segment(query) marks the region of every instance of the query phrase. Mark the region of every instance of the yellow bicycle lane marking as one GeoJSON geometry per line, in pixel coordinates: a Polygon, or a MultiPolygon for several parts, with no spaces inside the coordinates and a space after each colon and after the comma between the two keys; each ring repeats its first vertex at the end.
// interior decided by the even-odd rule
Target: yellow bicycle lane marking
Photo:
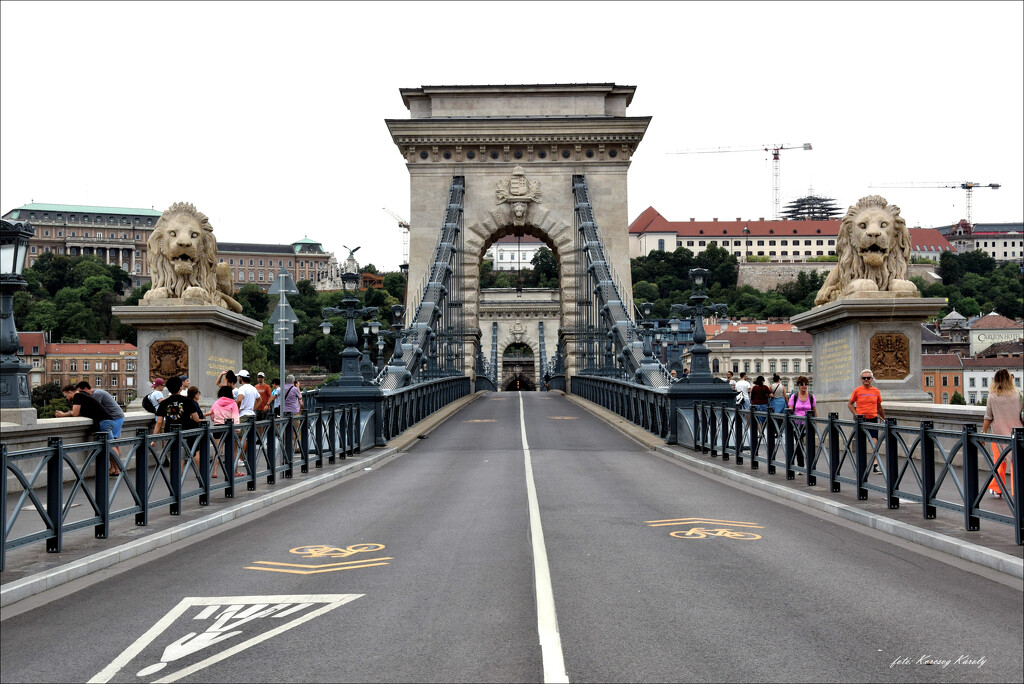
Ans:
{"type": "MultiPolygon", "coordinates": [[[[271,561],[255,561],[244,569],[306,575],[387,565],[394,557],[378,557],[324,564],[294,563],[271,561]]],[[[356,544],[343,548],[324,545],[310,545],[293,548],[289,552],[308,559],[321,558],[345,558],[358,553],[366,553],[383,550],[385,546],[381,544],[369,543],[371,544],[356,544]]]]}
{"type": "Polygon", "coordinates": [[[704,539],[710,537],[718,537],[739,540],[757,540],[763,538],[756,533],[730,529],[731,528],[763,529],[765,527],[756,523],[741,521],[733,521],[704,518],[692,518],[684,518],[646,521],[649,527],[688,525],[692,526],[687,530],[677,530],[670,533],[671,537],[683,539],[704,539]]]}

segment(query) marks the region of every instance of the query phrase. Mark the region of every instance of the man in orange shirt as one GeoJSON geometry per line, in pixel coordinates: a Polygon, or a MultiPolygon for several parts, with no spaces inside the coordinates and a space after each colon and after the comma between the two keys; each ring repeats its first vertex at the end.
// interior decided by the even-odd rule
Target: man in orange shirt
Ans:
{"type": "MultiPolygon", "coordinates": [[[[847,406],[853,414],[862,416],[863,421],[877,423],[880,419],[885,420],[884,410],[882,406],[882,397],[879,389],[872,386],[873,374],[870,369],[864,369],[861,373],[862,385],[854,389],[847,406]]],[[[875,427],[867,429],[873,439],[877,439],[878,431],[875,427]]],[[[877,461],[873,459],[872,467],[872,473],[879,473],[880,471],[877,461]]]]}
{"type": "Polygon", "coordinates": [[[268,416],[268,412],[270,408],[270,402],[271,390],[270,386],[266,384],[265,375],[262,371],[257,374],[257,384],[253,386],[259,393],[260,399],[255,408],[257,420],[263,420],[268,416]]]}

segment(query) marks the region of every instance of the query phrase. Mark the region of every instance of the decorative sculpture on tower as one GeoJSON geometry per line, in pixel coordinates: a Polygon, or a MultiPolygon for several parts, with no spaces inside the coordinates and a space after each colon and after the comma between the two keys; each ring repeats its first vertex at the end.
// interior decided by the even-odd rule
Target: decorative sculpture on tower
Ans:
{"type": "Polygon", "coordinates": [[[841,298],[862,298],[921,297],[916,286],[906,278],[912,250],[910,234],[898,206],[889,204],[883,197],[873,195],[862,198],[849,209],[842,221],[836,244],[838,259],[837,267],[831,271],[815,300],[815,305],[820,306],[841,298]]]}
{"type": "Polygon", "coordinates": [[[189,203],[180,202],[174,204],[162,214],[147,242],[149,268],[152,279],[152,289],[146,293],[140,305],[173,304],[214,305],[240,313],[243,306],[233,298],[232,271],[226,263],[217,263],[217,245],[209,219],[189,203]]]}

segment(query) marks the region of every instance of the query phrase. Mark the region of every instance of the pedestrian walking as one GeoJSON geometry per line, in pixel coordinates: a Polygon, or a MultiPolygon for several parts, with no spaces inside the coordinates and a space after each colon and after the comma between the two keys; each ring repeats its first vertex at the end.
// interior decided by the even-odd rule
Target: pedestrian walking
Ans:
{"type": "Polygon", "coordinates": [[[801,420],[793,422],[796,428],[797,446],[796,452],[797,466],[804,467],[804,438],[805,416],[809,414],[816,418],[816,399],[809,391],[809,380],[805,375],[797,378],[797,391],[792,394],[788,401],[788,405],[793,411],[794,417],[801,420]]]}
{"type": "Polygon", "coordinates": [[[270,397],[271,399],[271,412],[275,415],[280,415],[280,392],[281,390],[279,378],[273,378],[271,382],[272,388],[270,397]]]}
{"type": "MultiPolygon", "coordinates": [[[[224,425],[230,419],[234,425],[238,425],[239,419],[238,404],[234,397],[231,387],[225,385],[219,388],[218,397],[207,414],[211,419],[212,424],[216,426],[224,425]]],[[[227,439],[232,439],[231,431],[226,431],[217,444],[217,452],[227,439]]],[[[225,463],[225,467],[236,468],[236,476],[245,476],[244,472],[237,471],[237,461],[240,456],[236,455],[235,463],[229,465],[225,463]]],[[[219,458],[215,458],[213,467],[212,478],[218,478],[219,458]]]]}
{"type": "Polygon", "coordinates": [[[772,377],[772,381],[769,386],[770,396],[769,404],[773,412],[778,413],[783,413],[787,405],[788,399],[785,387],[782,383],[779,374],[775,373],[772,377]]]}
{"type": "Polygon", "coordinates": [[[260,398],[256,406],[256,416],[257,420],[264,420],[269,416],[271,405],[271,386],[266,383],[265,372],[257,372],[257,382],[253,387],[258,391],[260,398]]]}
{"type": "MultiPolygon", "coordinates": [[[[769,387],[765,385],[765,378],[760,375],[755,379],[754,384],[750,391],[750,404],[753,409],[758,412],[766,413],[769,405],[770,393],[769,387]]],[[[758,422],[763,423],[766,416],[758,416],[758,422]]]]}
{"type": "MultiPolygon", "coordinates": [[[[880,418],[885,421],[884,410],[882,406],[882,397],[879,389],[872,386],[873,374],[870,369],[864,369],[861,373],[862,384],[852,392],[848,405],[849,410],[855,415],[860,415],[865,422],[878,423],[880,418]]],[[[872,473],[881,473],[877,460],[877,456],[872,456],[872,473]]],[[[868,432],[873,440],[877,441],[878,433],[878,428],[868,428],[868,432]]]]}
{"type": "MultiPolygon", "coordinates": [[[[1022,396],[1015,388],[1012,375],[1004,367],[995,373],[986,404],[986,411],[983,423],[982,433],[1011,436],[1014,428],[1024,427],[1022,423],[1022,396]]],[[[994,477],[988,487],[989,493],[998,498],[1002,497],[1004,487],[1009,484],[1011,496],[1014,492],[1012,481],[1012,464],[1008,453],[997,469],[998,477],[994,477]]],[[[991,453],[994,463],[999,457],[1000,450],[997,442],[991,442],[991,453]]]]}
{"type": "Polygon", "coordinates": [[[750,394],[751,384],[746,378],[746,372],[740,372],[739,379],[735,385],[735,389],[738,393],[736,400],[737,406],[745,410],[750,408],[750,394]]]}
{"type": "Polygon", "coordinates": [[[171,393],[161,403],[157,411],[157,419],[154,434],[168,432],[177,425],[183,430],[194,429],[202,423],[202,415],[195,403],[187,397],[180,394],[182,381],[179,377],[173,376],[166,381],[167,390],[171,393]]]}

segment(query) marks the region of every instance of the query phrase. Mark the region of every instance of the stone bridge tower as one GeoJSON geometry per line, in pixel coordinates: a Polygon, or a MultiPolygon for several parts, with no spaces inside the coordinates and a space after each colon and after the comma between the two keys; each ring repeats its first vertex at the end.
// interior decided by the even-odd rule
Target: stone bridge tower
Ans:
{"type": "MultiPolygon", "coordinates": [[[[462,256],[466,290],[464,309],[466,330],[480,330],[479,268],[485,252],[495,240],[509,234],[529,234],[538,237],[555,253],[560,265],[561,332],[573,329],[577,300],[579,255],[575,249],[573,174],[585,174],[600,235],[620,283],[631,291],[628,237],[627,174],[633,155],[650,122],[650,118],[625,116],[636,87],[605,84],[468,86],[428,86],[399,90],[410,117],[385,121],[407,165],[411,183],[409,289],[414,293],[430,266],[440,233],[452,176],[465,176],[465,251],[462,256]]],[[[466,345],[466,368],[473,368],[473,345],[466,345]]]]}

